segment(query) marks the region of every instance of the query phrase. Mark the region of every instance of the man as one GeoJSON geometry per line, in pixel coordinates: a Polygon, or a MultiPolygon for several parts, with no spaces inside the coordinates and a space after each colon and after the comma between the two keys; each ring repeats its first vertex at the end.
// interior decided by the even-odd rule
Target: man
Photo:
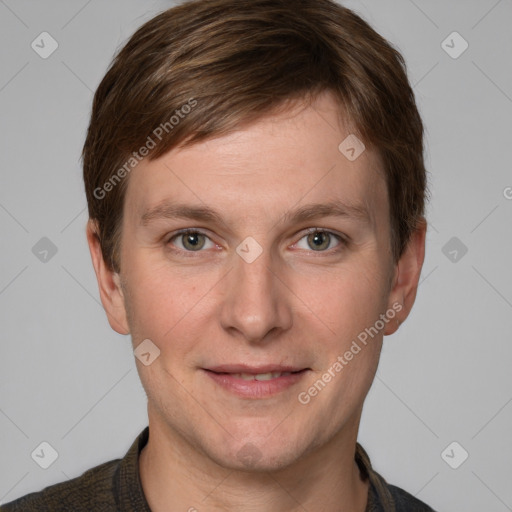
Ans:
{"type": "Polygon", "coordinates": [[[322,511],[326,512],[431,511],[429,507],[376,474],[357,438],[363,404],[377,368],[383,337],[394,333],[413,307],[424,256],[426,179],[423,158],[423,128],[400,54],[353,12],[329,0],[202,0],[189,2],[162,13],[142,26],[121,50],[97,90],[83,154],[85,185],[89,209],[87,236],[103,305],[113,330],[131,335],[139,374],[148,397],[149,423],[123,459],[106,462],[73,480],[50,487],[5,505],[1,510],[210,511],[322,511]]]}

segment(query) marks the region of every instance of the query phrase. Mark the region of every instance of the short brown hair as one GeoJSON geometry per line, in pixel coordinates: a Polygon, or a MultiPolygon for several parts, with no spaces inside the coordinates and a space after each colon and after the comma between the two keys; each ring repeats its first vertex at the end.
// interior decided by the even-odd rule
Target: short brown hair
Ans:
{"type": "Polygon", "coordinates": [[[119,249],[125,189],[129,171],[145,154],[151,161],[180,144],[187,145],[236,130],[242,125],[274,112],[292,99],[311,98],[324,91],[333,92],[357,135],[367,146],[376,148],[382,159],[390,204],[391,244],[394,260],[398,260],[423,214],[427,190],[423,153],[423,126],[401,54],[354,12],[330,0],[192,0],[163,12],[142,25],[117,54],[95,93],[90,123],[82,154],[84,179],[90,218],[96,221],[104,260],[115,272],[120,270],[119,249]]]}

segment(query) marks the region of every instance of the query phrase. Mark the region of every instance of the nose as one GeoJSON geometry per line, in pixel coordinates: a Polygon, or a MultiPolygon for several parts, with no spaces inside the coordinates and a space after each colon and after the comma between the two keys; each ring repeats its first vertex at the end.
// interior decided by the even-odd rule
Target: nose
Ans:
{"type": "Polygon", "coordinates": [[[223,329],[233,335],[252,343],[264,343],[274,338],[291,327],[293,321],[292,314],[292,299],[293,295],[285,283],[282,268],[280,274],[278,262],[273,263],[270,253],[264,250],[257,259],[249,263],[237,254],[233,256],[234,267],[227,277],[223,302],[221,307],[220,320],[223,329]]]}

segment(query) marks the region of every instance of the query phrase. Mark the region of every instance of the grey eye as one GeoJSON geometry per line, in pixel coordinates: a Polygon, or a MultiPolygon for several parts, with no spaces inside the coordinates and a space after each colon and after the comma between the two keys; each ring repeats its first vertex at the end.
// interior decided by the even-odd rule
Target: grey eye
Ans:
{"type": "Polygon", "coordinates": [[[186,233],[181,235],[182,244],[185,249],[194,251],[203,248],[205,244],[204,235],[200,233],[186,233]]]}
{"type": "Polygon", "coordinates": [[[317,230],[311,232],[303,237],[301,239],[297,244],[297,247],[307,250],[312,250],[318,252],[323,252],[336,246],[339,245],[341,240],[339,236],[327,231],[317,230]],[[304,239],[306,242],[306,246],[302,245],[301,244],[304,239]]]}
{"type": "Polygon", "coordinates": [[[184,232],[178,233],[171,238],[168,243],[172,244],[182,251],[191,252],[198,252],[205,248],[212,248],[214,245],[207,235],[198,231],[191,230],[184,232]]]}

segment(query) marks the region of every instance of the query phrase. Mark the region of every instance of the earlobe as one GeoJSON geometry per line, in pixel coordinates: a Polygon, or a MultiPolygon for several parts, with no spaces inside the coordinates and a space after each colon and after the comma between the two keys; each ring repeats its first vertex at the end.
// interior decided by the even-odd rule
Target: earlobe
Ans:
{"type": "Polygon", "coordinates": [[[125,308],[124,297],[119,274],[114,271],[107,266],[104,260],[99,239],[96,221],[90,219],[87,224],[86,232],[87,236],[87,240],[98,284],[101,301],[105,310],[110,326],[117,332],[124,335],[130,332],[125,308]]]}
{"type": "Polygon", "coordinates": [[[405,321],[409,314],[415,301],[417,291],[425,254],[425,241],[426,237],[427,223],[425,219],[421,218],[418,223],[415,231],[412,233],[408,243],[403,253],[395,267],[395,273],[393,282],[388,301],[388,307],[397,311],[396,317],[397,321],[393,321],[386,324],[384,335],[388,335],[392,334],[398,330],[399,325],[405,321]],[[400,304],[401,308],[396,307],[400,304]]]}

